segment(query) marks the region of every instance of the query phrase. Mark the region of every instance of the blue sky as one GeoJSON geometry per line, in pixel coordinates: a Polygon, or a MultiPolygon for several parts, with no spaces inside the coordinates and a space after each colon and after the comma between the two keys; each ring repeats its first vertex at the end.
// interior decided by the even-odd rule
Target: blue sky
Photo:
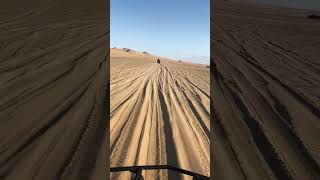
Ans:
{"type": "Polygon", "coordinates": [[[191,61],[196,63],[209,64],[210,48],[210,0],[111,0],[111,28],[111,47],[130,48],[140,51],[146,51],[153,54],[179,60],[191,61]]]}

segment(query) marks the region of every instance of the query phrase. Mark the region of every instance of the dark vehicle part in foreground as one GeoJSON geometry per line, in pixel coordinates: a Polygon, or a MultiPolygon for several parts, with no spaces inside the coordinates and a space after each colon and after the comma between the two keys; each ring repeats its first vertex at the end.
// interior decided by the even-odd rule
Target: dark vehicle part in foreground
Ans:
{"type": "Polygon", "coordinates": [[[171,170],[180,173],[188,175],[193,177],[193,180],[210,180],[210,178],[206,176],[196,173],[182,169],[168,165],[152,165],[148,166],[136,166],[118,167],[114,167],[110,168],[110,172],[116,172],[129,171],[135,175],[134,180],[144,180],[142,173],[143,170],[171,170]]]}
{"type": "Polygon", "coordinates": [[[310,19],[320,19],[320,15],[311,14],[311,15],[306,16],[310,19]]]}

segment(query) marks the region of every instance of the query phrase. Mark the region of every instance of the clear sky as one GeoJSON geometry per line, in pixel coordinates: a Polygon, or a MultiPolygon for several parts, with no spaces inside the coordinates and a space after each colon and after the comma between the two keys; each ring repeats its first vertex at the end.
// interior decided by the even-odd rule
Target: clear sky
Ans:
{"type": "Polygon", "coordinates": [[[209,64],[210,48],[210,0],[111,0],[111,12],[110,16],[111,20],[111,47],[130,48],[140,51],[146,51],[153,54],[179,60],[191,61],[196,63],[209,64]]]}

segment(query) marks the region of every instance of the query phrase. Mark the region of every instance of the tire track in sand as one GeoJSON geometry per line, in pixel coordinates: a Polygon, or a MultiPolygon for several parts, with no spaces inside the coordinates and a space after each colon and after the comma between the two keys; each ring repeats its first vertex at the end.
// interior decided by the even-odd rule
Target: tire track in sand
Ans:
{"type": "MultiPolygon", "coordinates": [[[[210,142],[209,138],[210,124],[210,120],[208,111],[209,107],[209,69],[204,66],[187,63],[180,63],[169,60],[163,59],[160,64],[153,63],[156,57],[133,51],[127,52],[121,49],[111,49],[111,65],[110,114],[112,115],[110,121],[110,131],[111,167],[121,166],[144,165],[153,165],[168,164],[209,176],[210,172],[209,168],[210,164],[210,142]]],[[[165,171],[150,171],[142,173],[146,179],[192,179],[189,177],[165,171]]],[[[130,179],[130,173],[111,173],[111,179],[130,179]]]]}

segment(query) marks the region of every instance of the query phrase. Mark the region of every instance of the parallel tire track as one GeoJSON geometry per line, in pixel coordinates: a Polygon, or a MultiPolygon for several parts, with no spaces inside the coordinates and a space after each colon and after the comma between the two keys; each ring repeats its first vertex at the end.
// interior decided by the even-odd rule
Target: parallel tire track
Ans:
{"type": "MultiPolygon", "coordinates": [[[[111,53],[111,115],[112,114],[110,131],[111,147],[111,166],[150,165],[163,164],[167,164],[190,170],[205,175],[210,175],[209,166],[210,149],[209,132],[210,131],[209,114],[201,112],[207,112],[209,108],[207,103],[202,102],[205,101],[209,102],[208,81],[209,69],[203,66],[197,65],[189,65],[182,63],[180,67],[178,63],[168,60],[163,60],[161,64],[154,63],[155,57],[143,55],[136,52],[126,52],[119,49],[112,49],[111,53]],[[206,87],[196,92],[193,91],[199,87],[206,87]],[[137,96],[142,98],[138,101],[136,101],[137,96]],[[128,115],[135,112],[135,116],[128,115]],[[130,131],[123,131],[126,129],[130,129],[130,131]],[[190,75],[194,72],[197,75],[190,75]],[[202,81],[198,77],[203,77],[202,81]],[[123,127],[117,125],[121,123],[123,127]],[[116,53],[113,57],[112,53],[116,53]]],[[[187,176],[181,176],[176,173],[169,173],[162,171],[150,172],[144,174],[146,179],[191,179],[187,176]]],[[[112,179],[122,179],[129,178],[130,174],[124,174],[115,173],[110,175],[112,179]]]]}

